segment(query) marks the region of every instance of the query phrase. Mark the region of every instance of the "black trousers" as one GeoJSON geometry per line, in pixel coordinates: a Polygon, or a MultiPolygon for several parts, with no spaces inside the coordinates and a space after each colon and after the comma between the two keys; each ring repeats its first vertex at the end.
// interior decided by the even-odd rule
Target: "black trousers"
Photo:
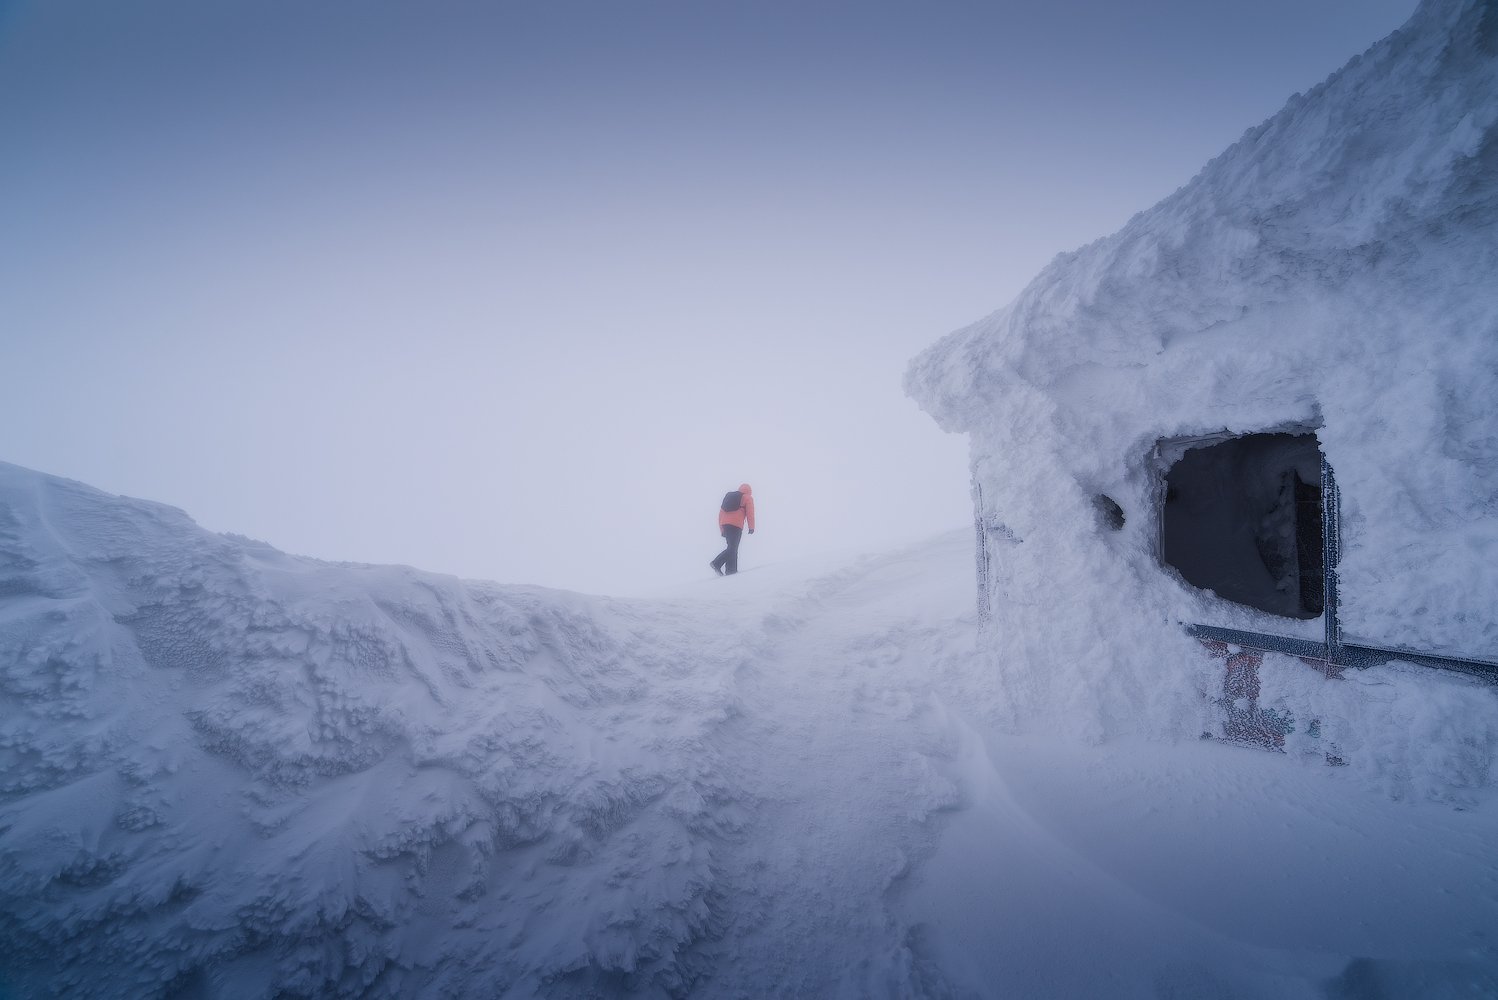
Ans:
{"type": "Polygon", "coordinates": [[[719,569],[726,575],[737,573],[737,557],[739,544],[743,533],[743,528],[731,525],[723,525],[722,532],[728,546],[711,562],[715,569],[719,569]]]}

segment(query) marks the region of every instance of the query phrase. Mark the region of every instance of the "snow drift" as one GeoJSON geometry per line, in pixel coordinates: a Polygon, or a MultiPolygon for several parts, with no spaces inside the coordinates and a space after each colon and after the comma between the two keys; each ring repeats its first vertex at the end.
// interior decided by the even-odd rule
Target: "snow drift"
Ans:
{"type": "Polygon", "coordinates": [[[1491,857],[1498,797],[1471,784],[1469,734],[1449,727],[1476,700],[1498,715],[1494,692],[1456,674],[1421,684],[1386,671],[1349,678],[1342,693],[1304,670],[1284,674],[1327,723],[1349,722],[1385,755],[1353,747],[1347,768],[1205,743],[1113,740],[1100,749],[1050,733],[1006,734],[1012,704],[976,645],[966,531],[906,551],[704,580],[678,598],[628,602],[454,580],[404,568],[324,564],[197,528],[182,512],[0,464],[0,996],[126,998],[415,997],[868,997],[1229,995],[1257,999],[1483,994],[1498,988],[1498,868],[1491,857]],[[1379,768],[1401,746],[1402,771],[1379,768]]]}
{"type": "Polygon", "coordinates": [[[202,532],[182,512],[0,465],[0,691],[0,794],[2,798],[0,949],[12,969],[42,958],[51,989],[73,995],[148,996],[165,987],[188,989],[210,964],[221,996],[262,995],[266,981],[301,996],[399,990],[401,971],[439,952],[453,963],[427,976],[514,982],[537,972],[521,955],[545,954],[543,972],[632,970],[644,976],[710,927],[711,863],[700,834],[734,828],[702,736],[730,715],[732,655],[701,652],[688,673],[670,650],[676,632],[638,607],[534,589],[485,587],[396,567],[337,566],[288,556],[258,542],[202,532]],[[522,925],[495,919],[490,892],[533,894],[522,925]],[[612,744],[633,713],[647,713],[650,739],[612,744]],[[548,865],[549,878],[506,882],[495,869],[548,865]],[[420,938],[394,932],[424,913],[430,924],[420,938]],[[519,936],[549,945],[515,950],[519,936]]]}
{"type": "MultiPolygon", "coordinates": [[[[826,957],[847,934],[888,958],[896,982],[901,942],[878,900],[931,835],[924,820],[953,803],[953,784],[939,772],[946,738],[921,720],[940,716],[889,677],[923,678],[906,657],[937,664],[971,634],[959,624],[931,625],[961,600],[949,590],[873,595],[821,641],[806,623],[824,602],[871,573],[902,573],[901,561],[856,563],[804,580],[764,571],[710,584],[728,600],[623,601],[453,579],[401,567],[331,564],[284,554],[258,541],[204,532],[179,510],[0,464],[0,996],[130,997],[685,995],[711,969],[715,991],[827,993],[857,971],[826,957]],[[875,690],[841,706],[811,692],[850,671],[875,690]],[[854,792],[831,796],[853,761],[872,771],[854,792]],[[833,805],[814,825],[799,811],[833,805]]],[[[942,549],[962,556],[963,537],[942,549]]]]}
{"type": "MultiPolygon", "coordinates": [[[[985,608],[1003,621],[986,641],[1020,717],[1049,708],[1089,734],[1184,731],[1184,704],[1149,691],[1172,691],[1188,702],[1223,698],[1220,660],[1208,664],[1179,624],[1195,622],[1287,635],[1318,636],[1317,608],[1285,617],[1191,586],[1161,558],[1167,472],[1190,447],[1253,435],[1312,435],[1335,473],[1342,495],[1341,623],[1349,640],[1498,661],[1498,410],[1492,402],[1498,370],[1498,67],[1498,8],[1484,0],[1427,0],[1406,25],[1232,145],[1182,188],[1108,237],[1055,259],[1009,306],[936,344],[910,365],[906,389],[945,429],[969,433],[979,538],[992,554],[985,608]]],[[[1463,779],[1477,785],[1492,779],[1493,721],[1487,698],[1460,696],[1447,705],[1444,725],[1464,746],[1463,779]]],[[[1271,655],[1261,699],[1300,733],[1350,689],[1321,685],[1311,707],[1293,670],[1271,655]]],[[[1390,749],[1350,722],[1325,739],[1399,757],[1413,748],[1390,749]]],[[[1377,675],[1398,686],[1428,681],[1393,665],[1377,675]]],[[[1275,526],[1245,525],[1262,542],[1275,526]]],[[[1230,540],[1208,558],[1226,559],[1230,540]]]]}

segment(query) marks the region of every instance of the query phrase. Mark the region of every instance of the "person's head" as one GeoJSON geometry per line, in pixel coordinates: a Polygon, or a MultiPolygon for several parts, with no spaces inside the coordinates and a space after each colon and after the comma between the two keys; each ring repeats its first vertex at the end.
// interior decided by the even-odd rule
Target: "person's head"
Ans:
{"type": "Polygon", "coordinates": [[[753,493],[750,485],[746,483],[742,483],[739,487],[739,492],[746,494],[753,493]]]}

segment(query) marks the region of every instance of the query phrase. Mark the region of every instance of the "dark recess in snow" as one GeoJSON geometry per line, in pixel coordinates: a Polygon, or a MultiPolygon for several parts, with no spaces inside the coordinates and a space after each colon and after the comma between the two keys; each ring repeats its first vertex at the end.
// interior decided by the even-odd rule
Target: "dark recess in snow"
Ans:
{"type": "Polygon", "coordinates": [[[1097,494],[1093,500],[1094,507],[1103,525],[1114,532],[1122,529],[1126,521],[1125,514],[1120,505],[1112,498],[1104,494],[1097,494]]]}
{"type": "Polygon", "coordinates": [[[1322,509],[1319,442],[1314,434],[1254,433],[1188,449],[1168,470],[1161,528],[1162,559],[1192,585],[1213,591],[1224,599],[1288,618],[1315,619],[1323,612],[1322,509]]]}

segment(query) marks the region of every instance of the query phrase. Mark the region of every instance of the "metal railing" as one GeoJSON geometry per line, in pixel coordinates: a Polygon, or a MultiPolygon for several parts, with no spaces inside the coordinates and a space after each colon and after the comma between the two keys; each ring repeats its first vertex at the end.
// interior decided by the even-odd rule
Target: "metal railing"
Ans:
{"type": "Polygon", "coordinates": [[[1312,640],[1198,624],[1187,625],[1188,632],[1199,638],[1219,641],[1258,650],[1278,652],[1337,665],[1364,668],[1396,660],[1465,672],[1498,680],[1498,662],[1437,654],[1422,651],[1345,642],[1342,635],[1339,613],[1339,593],[1336,567],[1340,556],[1340,495],[1329,463],[1323,457],[1321,466],[1322,512],[1324,639],[1320,644],[1312,640]]]}

